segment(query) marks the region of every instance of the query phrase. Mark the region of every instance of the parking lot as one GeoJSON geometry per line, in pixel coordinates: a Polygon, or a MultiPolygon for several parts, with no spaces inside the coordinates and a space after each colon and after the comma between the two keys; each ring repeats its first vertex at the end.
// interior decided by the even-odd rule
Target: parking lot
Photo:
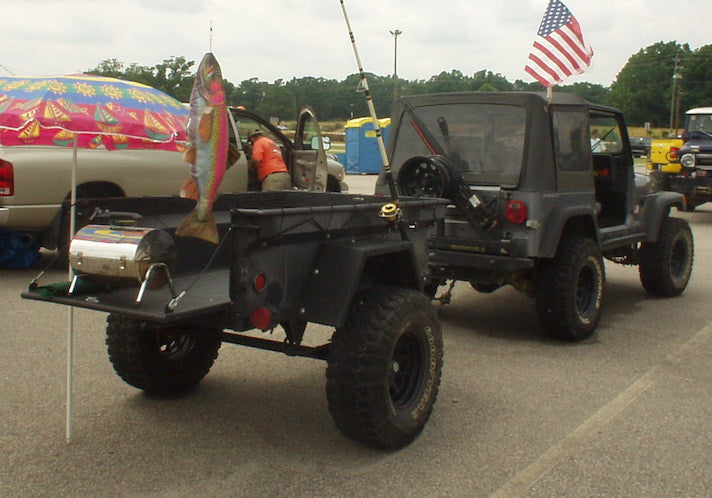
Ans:
{"type": "MultiPolygon", "coordinates": [[[[236,496],[709,496],[712,492],[712,319],[708,298],[712,293],[712,264],[705,251],[712,243],[712,202],[691,213],[672,213],[691,222],[697,253],[691,283],[681,298],[653,299],[642,290],[636,267],[608,264],[604,312],[598,331],[583,343],[562,343],[547,338],[538,330],[532,302],[509,286],[490,294],[478,294],[465,282],[457,283],[451,305],[436,305],[443,327],[445,363],[438,401],[423,434],[409,447],[394,453],[379,452],[344,439],[332,424],[326,404],[324,362],[225,344],[211,372],[193,393],[179,399],[155,399],[121,382],[108,362],[104,340],[105,314],[86,310],[74,311],[74,435],[69,445],[65,439],[65,399],[67,307],[23,300],[19,296],[38,271],[0,269],[1,327],[0,346],[0,495],[236,496]]],[[[372,192],[375,176],[348,176],[351,192],[372,192]]],[[[332,330],[311,324],[306,335],[328,337],[332,330]]],[[[42,279],[51,283],[67,276],[54,270],[42,279]]]]}

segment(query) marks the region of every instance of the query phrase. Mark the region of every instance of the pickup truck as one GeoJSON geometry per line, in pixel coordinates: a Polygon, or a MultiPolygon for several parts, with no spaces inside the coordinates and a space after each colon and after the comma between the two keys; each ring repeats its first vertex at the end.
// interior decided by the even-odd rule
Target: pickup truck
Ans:
{"type": "MultiPolygon", "coordinates": [[[[667,297],[679,295],[686,288],[692,269],[694,248],[691,229],[685,220],[668,216],[672,206],[682,206],[682,194],[655,190],[647,174],[635,174],[625,121],[621,112],[613,108],[591,104],[574,95],[554,91],[551,103],[544,94],[521,92],[475,93],[410,96],[396,102],[391,115],[391,130],[387,148],[399,193],[409,196],[446,197],[452,201],[444,220],[432,235],[429,262],[435,279],[429,290],[433,296],[440,285],[461,280],[469,282],[476,291],[492,292],[508,284],[532,297],[543,332],[567,340],[582,340],[593,334],[600,320],[604,299],[605,273],[603,259],[622,264],[637,265],[644,290],[654,296],[667,297]],[[598,130],[606,149],[593,151],[589,138],[593,130],[598,130]]],[[[380,173],[375,192],[384,194],[388,192],[385,172],[380,173]]],[[[447,301],[449,289],[440,298],[447,301]]]]}
{"type": "MultiPolygon", "coordinates": [[[[35,254],[40,247],[51,249],[66,247],[69,239],[69,207],[71,170],[73,162],[72,148],[30,146],[0,147],[0,264],[21,265],[36,260],[35,254]]],[[[323,149],[328,148],[328,140],[323,140],[314,113],[307,107],[299,112],[294,142],[262,117],[239,108],[231,108],[231,140],[241,153],[239,161],[227,171],[220,188],[221,193],[240,192],[258,188],[249,178],[245,148],[246,138],[240,134],[246,130],[258,128],[280,145],[296,188],[348,192],[343,166],[323,149]],[[323,185],[313,183],[317,170],[325,170],[323,185]]],[[[183,182],[189,175],[189,164],[184,161],[181,153],[155,150],[111,150],[99,149],[79,149],[77,159],[77,198],[131,197],[177,195],[183,182]]]]}
{"type": "Polygon", "coordinates": [[[712,201],[712,107],[702,107],[688,110],[685,117],[685,128],[681,138],[654,140],[651,147],[651,154],[646,166],[650,174],[661,188],[678,192],[683,194],[683,203],[681,209],[685,211],[693,211],[701,204],[712,201]]]}
{"type": "Polygon", "coordinates": [[[195,238],[176,237],[174,231],[196,202],[175,197],[99,199],[82,201],[80,210],[94,213],[91,224],[79,230],[70,245],[70,262],[75,276],[71,282],[43,285],[33,282],[22,297],[108,312],[106,332],[109,358],[117,374],[129,385],[153,394],[173,397],[193,389],[210,370],[222,341],[326,361],[326,399],[336,427],[349,438],[374,447],[391,450],[407,445],[421,432],[433,409],[441,376],[443,348],[440,324],[428,297],[421,291],[431,278],[427,262],[427,233],[443,218],[446,199],[399,199],[397,205],[382,197],[295,191],[277,192],[250,192],[220,195],[213,207],[221,236],[217,247],[195,238]],[[310,322],[336,327],[332,340],[316,347],[301,344],[310,322]],[[258,331],[273,332],[284,340],[267,339],[258,331]]]}

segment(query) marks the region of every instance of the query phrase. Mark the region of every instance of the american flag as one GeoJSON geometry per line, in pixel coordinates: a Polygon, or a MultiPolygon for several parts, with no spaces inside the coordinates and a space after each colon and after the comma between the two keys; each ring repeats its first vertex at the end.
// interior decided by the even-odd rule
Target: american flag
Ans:
{"type": "Polygon", "coordinates": [[[570,75],[583,73],[590,65],[593,54],[593,50],[583,37],[581,27],[576,19],[564,4],[558,0],[550,0],[539,29],[526,65],[524,70],[546,87],[550,87],[560,82],[570,75]]]}

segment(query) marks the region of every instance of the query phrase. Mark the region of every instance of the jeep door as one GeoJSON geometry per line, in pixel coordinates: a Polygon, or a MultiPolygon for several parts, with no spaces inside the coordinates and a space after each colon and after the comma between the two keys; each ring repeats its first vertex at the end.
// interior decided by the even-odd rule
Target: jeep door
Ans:
{"type": "Polygon", "coordinates": [[[300,110],[297,120],[294,144],[294,152],[290,166],[293,185],[300,189],[304,189],[323,192],[327,190],[327,162],[325,150],[329,148],[330,141],[322,136],[319,125],[314,112],[310,107],[305,107],[300,110]]]}

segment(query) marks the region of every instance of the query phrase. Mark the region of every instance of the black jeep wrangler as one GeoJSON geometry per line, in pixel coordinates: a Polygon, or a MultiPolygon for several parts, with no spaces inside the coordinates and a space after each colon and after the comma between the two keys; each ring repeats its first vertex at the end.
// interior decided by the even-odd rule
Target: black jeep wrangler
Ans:
{"type": "MultiPolygon", "coordinates": [[[[438,286],[456,280],[469,281],[476,291],[491,292],[508,283],[534,298],[539,322],[547,333],[567,340],[581,340],[593,333],[600,319],[604,293],[605,274],[603,258],[617,263],[638,265],[643,288],[652,296],[677,296],[685,289],[691,275],[694,248],[691,230],[686,220],[669,217],[670,207],[683,205],[680,193],[656,191],[645,174],[635,174],[627,131],[622,114],[616,109],[588,103],[577,96],[555,92],[550,102],[545,94],[500,92],[410,96],[397,101],[393,110],[388,150],[396,187],[401,195],[443,197],[451,199],[446,218],[431,235],[429,262],[435,279],[429,290],[434,297],[438,286]],[[591,139],[594,130],[598,131],[595,141],[591,139]]],[[[380,173],[375,192],[385,194],[389,191],[384,171],[380,173]]]]}

